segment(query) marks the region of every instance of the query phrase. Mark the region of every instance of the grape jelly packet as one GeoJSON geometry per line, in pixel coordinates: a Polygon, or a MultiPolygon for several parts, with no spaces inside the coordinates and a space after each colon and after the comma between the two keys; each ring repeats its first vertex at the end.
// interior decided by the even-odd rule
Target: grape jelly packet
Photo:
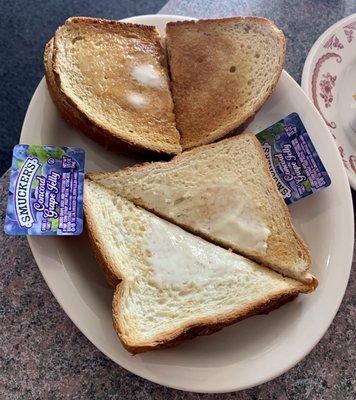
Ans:
{"type": "Polygon", "coordinates": [[[269,163],[270,171],[276,182],[279,190],[287,204],[295,202],[330,185],[331,181],[329,176],[313,145],[311,140],[298,114],[292,113],[256,135],[262,146],[269,163]]]}
{"type": "Polygon", "coordinates": [[[84,150],[76,148],[18,144],[14,147],[9,189],[9,193],[5,223],[5,233],[12,235],[79,235],[83,229],[83,194],[84,172],[84,150]]]}

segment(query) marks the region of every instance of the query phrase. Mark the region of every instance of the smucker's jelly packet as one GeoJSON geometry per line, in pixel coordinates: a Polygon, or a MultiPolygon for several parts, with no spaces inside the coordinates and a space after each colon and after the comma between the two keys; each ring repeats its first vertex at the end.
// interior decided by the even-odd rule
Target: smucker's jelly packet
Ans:
{"type": "Polygon", "coordinates": [[[270,166],[270,171],[276,182],[279,190],[287,205],[299,200],[330,185],[331,181],[327,172],[315,149],[313,144],[299,116],[297,113],[292,113],[256,135],[262,146],[270,166]]]}
{"type": "Polygon", "coordinates": [[[79,235],[83,229],[83,194],[85,154],[83,150],[78,148],[19,144],[14,147],[11,171],[8,202],[4,229],[6,234],[13,235],[79,235]]]}

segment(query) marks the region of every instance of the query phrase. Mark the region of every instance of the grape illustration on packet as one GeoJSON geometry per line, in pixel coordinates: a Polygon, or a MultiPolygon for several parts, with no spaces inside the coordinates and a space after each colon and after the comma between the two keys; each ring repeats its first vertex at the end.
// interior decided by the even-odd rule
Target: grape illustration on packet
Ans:
{"type": "Polygon", "coordinates": [[[269,164],[270,171],[276,183],[278,189],[284,199],[286,204],[290,204],[319,191],[327,187],[331,184],[331,180],[317,152],[301,119],[297,113],[292,113],[256,135],[262,146],[264,152],[269,164]]]}
{"type": "Polygon", "coordinates": [[[4,230],[7,235],[48,235],[52,236],[63,235],[79,235],[83,229],[83,194],[85,154],[83,150],[78,148],[18,144],[14,147],[10,179],[9,192],[4,230]]]}

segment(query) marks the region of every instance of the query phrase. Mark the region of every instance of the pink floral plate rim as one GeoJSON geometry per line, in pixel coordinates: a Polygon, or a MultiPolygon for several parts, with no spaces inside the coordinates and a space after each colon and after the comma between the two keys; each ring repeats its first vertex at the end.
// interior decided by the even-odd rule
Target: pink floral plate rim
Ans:
{"type": "Polygon", "coordinates": [[[326,63],[333,63],[333,69],[342,64],[345,53],[356,46],[356,13],[337,22],[326,30],[317,40],[312,47],[309,52],[304,65],[301,85],[303,90],[311,100],[321,115],[335,140],[346,171],[351,187],[356,191],[356,151],[347,141],[345,133],[339,132],[342,130],[334,120],[328,116],[327,111],[333,108],[335,101],[335,86],[338,79],[338,75],[325,69],[326,63]]]}

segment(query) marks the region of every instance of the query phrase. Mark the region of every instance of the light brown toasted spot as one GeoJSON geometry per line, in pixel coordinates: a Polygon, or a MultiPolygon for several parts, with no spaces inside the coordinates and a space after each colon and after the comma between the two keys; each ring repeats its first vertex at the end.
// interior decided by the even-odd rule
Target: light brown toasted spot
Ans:
{"type": "Polygon", "coordinates": [[[153,151],[175,153],[180,152],[179,134],[175,127],[175,120],[173,112],[173,105],[169,88],[165,59],[158,32],[154,27],[126,24],[114,21],[100,20],[88,18],[72,18],[56,31],[54,43],[54,70],[56,81],[63,95],[78,109],[81,114],[100,129],[106,130],[107,134],[135,146],[143,147],[153,151]],[[164,84],[159,88],[144,86],[131,77],[132,68],[141,64],[151,64],[161,77],[164,84]],[[137,93],[145,100],[141,105],[129,100],[132,93],[137,93]]]}
{"type": "Polygon", "coordinates": [[[213,141],[224,136],[241,125],[260,108],[272,91],[281,73],[285,50],[284,36],[271,22],[261,18],[252,17],[250,18],[236,17],[217,20],[201,20],[196,22],[172,23],[167,24],[167,43],[177,126],[182,136],[181,143],[183,148],[189,148],[213,141]]]}

